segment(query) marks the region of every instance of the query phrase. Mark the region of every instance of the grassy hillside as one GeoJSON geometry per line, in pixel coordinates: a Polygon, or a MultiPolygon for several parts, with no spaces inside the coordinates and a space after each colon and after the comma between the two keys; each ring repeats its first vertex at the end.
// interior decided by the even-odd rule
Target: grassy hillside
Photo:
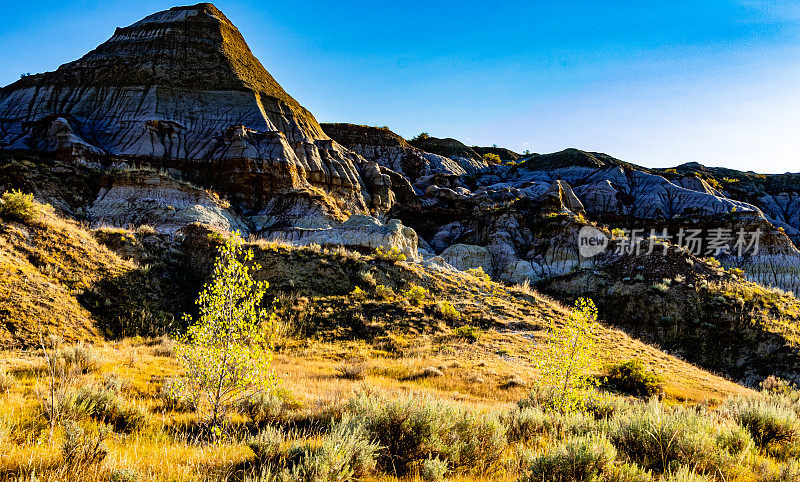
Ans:
{"type": "MultiPolygon", "coordinates": [[[[228,234],[194,224],[173,240],[144,228],[87,230],[37,207],[32,219],[11,218],[3,207],[2,259],[11,274],[0,283],[7,339],[24,346],[36,344],[42,326],[51,354],[71,368],[61,395],[64,413],[51,436],[44,395],[49,387],[47,365],[40,348],[4,349],[0,361],[0,480],[18,480],[36,474],[37,480],[62,480],[68,473],[85,480],[266,480],[264,471],[301,470],[297,464],[324,463],[335,451],[357,444],[369,453],[360,469],[365,480],[436,480],[437,470],[456,480],[580,480],[569,452],[585,445],[599,457],[590,472],[607,480],[664,480],[690,468],[714,480],[780,480],[754,478],[792,470],[800,424],[789,412],[793,398],[769,396],[754,417],[774,409],[789,438],[764,442],[741,414],[755,393],[604,325],[595,332],[601,369],[590,376],[607,377],[608,365],[640,359],[643,371],[663,377],[663,402],[638,400],[615,383],[606,382],[582,412],[565,415],[547,411],[547,393],[542,390],[534,360],[549,327],[563,323],[572,310],[525,286],[511,287],[492,282],[478,273],[452,272],[405,262],[388,255],[253,241],[247,243],[261,267],[254,276],[270,283],[266,305],[280,319],[273,370],[281,383],[255,412],[246,405],[230,419],[223,439],[211,443],[195,413],[165,387],[184,372],[173,354],[175,343],[168,337],[151,338],[131,335],[180,328],[152,320],[172,319],[166,313],[192,310],[191,301],[209,275],[218,249],[228,234]],[[660,462],[650,451],[650,441],[635,438],[643,430],[661,430],[678,443],[660,462]],[[340,418],[360,419],[368,439],[356,439],[340,418]],[[123,317],[133,306],[146,315],[123,317]],[[639,470],[644,478],[624,478],[639,470]]],[[[304,480],[328,480],[317,472],[304,480]]],[[[341,470],[355,470],[347,461],[341,470]]]]}
{"type": "Polygon", "coordinates": [[[83,229],[74,222],[61,219],[47,210],[42,210],[33,219],[21,220],[5,214],[0,225],[0,259],[4,275],[0,280],[0,337],[7,346],[17,345],[28,347],[39,345],[40,336],[54,334],[66,340],[98,342],[104,339],[127,335],[161,333],[174,328],[175,313],[179,315],[194,294],[181,292],[175,283],[177,260],[168,253],[162,253],[157,261],[126,259],[106,248],[97,239],[108,239],[115,231],[135,243],[146,243],[152,232],[141,230],[137,233],[104,229],[93,231],[83,229]]]}

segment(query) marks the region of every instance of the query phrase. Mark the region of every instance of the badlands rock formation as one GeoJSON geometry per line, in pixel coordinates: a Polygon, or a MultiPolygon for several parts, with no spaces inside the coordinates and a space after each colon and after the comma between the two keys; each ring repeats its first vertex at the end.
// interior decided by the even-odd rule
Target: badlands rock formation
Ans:
{"type": "Polygon", "coordinates": [[[414,147],[409,142],[386,128],[381,128],[339,123],[335,124],[322,124],[324,131],[339,143],[371,161],[402,174],[413,184],[419,194],[424,193],[433,180],[435,175],[446,176],[461,176],[482,171],[488,167],[487,163],[478,155],[462,144],[464,150],[450,150],[451,156],[441,155],[414,147]]]}
{"type": "Polygon", "coordinates": [[[390,213],[419,232],[422,254],[438,255],[432,259],[462,269],[480,266],[497,279],[510,282],[537,281],[615,260],[614,256],[582,259],[577,250],[577,234],[588,218],[611,228],[667,229],[673,231],[685,228],[762,231],[760,254],[744,258],[719,253],[717,257],[726,265],[747,268],[752,279],[796,290],[799,282],[800,255],[789,237],[796,231],[789,223],[800,210],[795,210],[788,194],[769,194],[756,198],[732,195],[719,187],[712,186],[713,176],[706,179],[692,171],[669,173],[640,167],[603,154],[570,149],[553,154],[537,155],[499,165],[488,165],[466,174],[441,168],[445,163],[424,163],[425,154],[417,148],[425,145],[460,162],[478,153],[456,141],[431,138],[416,139],[413,147],[386,129],[340,124],[324,125],[329,135],[371,160],[405,175],[414,186],[418,202],[396,204],[390,213]],[[775,228],[785,226],[786,234],[775,228]]]}
{"type": "MultiPolygon", "coordinates": [[[[385,128],[340,124],[321,124],[282,89],[252,54],[237,28],[213,5],[205,3],[158,12],[115,32],[111,38],[83,57],[52,72],[28,76],[0,90],[0,150],[34,153],[48,169],[60,169],[62,180],[84,176],[80,196],[53,189],[44,198],[70,197],[70,202],[54,201],[65,213],[94,223],[122,226],[149,224],[162,232],[178,233],[192,222],[300,244],[339,244],[352,247],[396,246],[411,260],[426,260],[463,269],[481,267],[496,279],[510,282],[539,281],[615,260],[614,254],[582,259],[577,247],[578,231],[592,222],[610,236],[613,228],[761,230],[764,234],[758,255],[743,259],[719,254],[724,264],[744,267],[754,279],[796,290],[800,280],[800,254],[794,244],[800,237],[800,180],[795,175],[767,176],[690,164],[667,170],[646,169],[603,154],[570,149],[552,154],[521,156],[503,148],[471,148],[454,139],[419,136],[409,142],[385,128]],[[499,155],[501,163],[487,162],[483,154],[499,155]]],[[[0,176],[0,189],[31,185],[29,181],[7,183],[0,176]]],[[[45,185],[36,185],[39,198],[45,185]]]]}
{"type": "Polygon", "coordinates": [[[267,215],[261,211],[277,197],[289,194],[294,198],[327,195],[332,221],[341,217],[336,211],[381,214],[392,204],[389,177],[376,165],[346,150],[327,137],[313,116],[282,89],[251,52],[237,28],[213,5],[205,3],[158,12],[129,26],[117,29],[109,40],[76,61],[65,64],[53,72],[28,76],[0,90],[0,147],[12,150],[22,149],[53,153],[82,162],[103,164],[144,165],[171,172],[172,176],[223,192],[236,208],[247,214],[267,215]]]}
{"type": "Polygon", "coordinates": [[[101,225],[132,226],[146,225],[158,226],[162,232],[176,233],[192,222],[197,222],[228,231],[248,232],[246,224],[228,209],[230,205],[210,192],[160,174],[154,171],[130,171],[122,175],[108,176],[89,211],[90,217],[101,225]]]}
{"type": "Polygon", "coordinates": [[[411,140],[411,144],[422,150],[453,159],[458,161],[470,175],[483,171],[489,166],[482,156],[456,139],[448,138],[444,139],[422,135],[411,140]]]}

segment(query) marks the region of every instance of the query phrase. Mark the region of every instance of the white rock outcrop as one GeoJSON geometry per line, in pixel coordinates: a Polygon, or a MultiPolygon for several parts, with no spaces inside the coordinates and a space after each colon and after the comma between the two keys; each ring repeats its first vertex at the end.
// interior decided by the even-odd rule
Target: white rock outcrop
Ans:
{"type": "Polygon", "coordinates": [[[416,233],[413,229],[403,226],[401,222],[393,219],[384,224],[373,217],[364,215],[353,215],[344,222],[331,227],[320,229],[294,229],[284,230],[266,235],[267,239],[279,240],[298,245],[316,244],[330,246],[342,246],[350,248],[360,248],[367,247],[373,249],[380,247],[387,249],[398,248],[404,253],[408,261],[418,262],[422,260],[418,250],[418,238],[416,233]]]}
{"type": "Polygon", "coordinates": [[[155,172],[138,172],[109,179],[88,211],[92,223],[96,226],[136,227],[142,225],[149,225],[162,232],[175,233],[190,223],[197,222],[228,231],[238,230],[243,235],[248,235],[248,228],[244,222],[228,210],[225,202],[213,196],[206,191],[155,172]]]}
{"type": "Polygon", "coordinates": [[[482,268],[485,273],[492,276],[494,272],[492,264],[492,256],[488,249],[481,246],[462,244],[454,244],[443,251],[440,256],[445,262],[457,269],[462,270],[477,268],[482,268]]]}

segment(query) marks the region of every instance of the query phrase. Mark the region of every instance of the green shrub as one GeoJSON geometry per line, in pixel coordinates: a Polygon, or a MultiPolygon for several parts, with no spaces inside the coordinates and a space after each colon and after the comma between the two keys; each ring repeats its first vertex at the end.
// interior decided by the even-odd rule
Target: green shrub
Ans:
{"type": "Polygon", "coordinates": [[[352,299],[357,300],[363,300],[366,296],[366,292],[362,289],[359,287],[355,287],[353,291],[349,295],[352,299]]]}
{"type": "Polygon", "coordinates": [[[125,468],[120,469],[116,469],[112,470],[109,474],[109,482],[135,482],[141,479],[140,478],[139,473],[133,469],[125,468]]]}
{"type": "Polygon", "coordinates": [[[662,282],[657,282],[652,285],[652,288],[656,291],[660,292],[661,293],[667,293],[671,287],[667,284],[662,282]]]}
{"type": "Polygon", "coordinates": [[[560,445],[532,459],[527,472],[519,480],[523,482],[545,481],[589,481],[594,480],[608,468],[616,458],[617,451],[604,434],[589,434],[568,439],[560,445]]]}
{"type": "Polygon", "coordinates": [[[80,467],[85,467],[91,465],[98,464],[104,460],[108,453],[104,443],[107,433],[103,426],[99,428],[96,437],[86,433],[86,431],[75,423],[67,422],[64,427],[64,434],[61,446],[61,451],[65,465],[75,471],[80,467]]]}
{"type": "Polygon", "coordinates": [[[123,389],[126,385],[126,381],[122,378],[115,372],[111,372],[107,373],[104,373],[102,379],[104,389],[117,393],[121,393],[123,389]]]}
{"type": "Polygon", "coordinates": [[[461,314],[450,302],[446,301],[442,301],[437,304],[437,310],[442,317],[446,320],[451,321],[455,321],[461,319],[461,314]]]}
{"type": "Polygon", "coordinates": [[[628,361],[613,365],[608,368],[608,374],[605,381],[614,388],[622,392],[634,395],[648,397],[662,392],[663,379],[660,375],[645,370],[643,362],[639,359],[633,359],[628,361]]]}
{"type": "Polygon", "coordinates": [[[582,435],[598,429],[599,425],[591,415],[581,412],[574,412],[562,413],[544,410],[537,406],[519,407],[504,414],[502,419],[507,429],[507,438],[512,441],[529,441],[538,436],[547,435],[558,438],[567,435],[582,435]]]}
{"type": "Polygon", "coordinates": [[[83,413],[98,421],[111,425],[115,431],[131,432],[143,426],[146,421],[146,411],[126,401],[116,392],[103,388],[96,389],[89,387],[80,389],[76,394],[73,404],[74,412],[83,413]]]}
{"type": "Polygon", "coordinates": [[[735,456],[746,452],[752,448],[754,444],[753,440],[749,432],[745,429],[737,425],[733,425],[724,428],[717,434],[716,441],[717,446],[724,450],[731,455],[735,456]]]}
{"type": "Polygon", "coordinates": [[[627,408],[627,401],[623,398],[612,396],[606,393],[597,391],[589,394],[586,399],[582,409],[585,413],[590,414],[597,419],[604,419],[609,418],[619,411],[627,408]]]}
{"type": "Polygon", "coordinates": [[[795,411],[773,399],[758,397],[731,399],[725,405],[726,410],[737,423],[749,432],[752,438],[761,449],[779,449],[783,446],[791,443],[797,436],[800,429],[800,421],[795,411]]]}
{"type": "Polygon", "coordinates": [[[410,303],[414,305],[418,305],[429,296],[428,290],[423,287],[416,285],[412,284],[407,290],[400,292],[404,297],[409,300],[410,303]]]}
{"type": "Polygon", "coordinates": [[[633,407],[629,410],[615,415],[612,421],[610,435],[614,445],[632,461],[648,469],[663,473],[674,463],[686,464],[703,471],[710,471],[725,463],[726,454],[716,446],[716,430],[710,418],[688,408],[678,407],[668,411],[656,400],[652,400],[648,403],[633,407]]]}
{"type": "Polygon", "coordinates": [[[625,463],[618,466],[612,466],[602,473],[601,482],[652,482],[654,479],[650,472],[643,469],[635,464],[625,463]]]}
{"type": "Polygon", "coordinates": [[[518,401],[517,405],[522,408],[534,406],[536,407],[547,408],[552,404],[551,400],[555,397],[553,388],[537,385],[530,390],[525,398],[518,401]]]}
{"type": "Polygon", "coordinates": [[[427,459],[437,457],[448,460],[455,470],[478,472],[490,470],[498,464],[507,445],[505,430],[497,414],[468,409],[459,404],[431,400],[423,397],[413,396],[392,400],[366,395],[359,395],[348,402],[345,411],[362,420],[370,436],[382,447],[378,454],[378,465],[382,470],[404,475],[427,459]]]}
{"type": "Polygon", "coordinates": [[[18,190],[11,190],[3,193],[0,197],[0,217],[16,221],[25,222],[29,222],[34,220],[44,213],[52,212],[52,207],[48,205],[43,205],[36,202],[32,194],[25,194],[18,190]]]}
{"type": "Polygon", "coordinates": [[[475,343],[479,340],[482,334],[482,330],[476,326],[472,326],[464,325],[454,329],[453,332],[454,336],[464,339],[471,343],[475,343]]]}
{"type": "Polygon", "coordinates": [[[290,464],[297,460],[289,469],[292,478],[307,481],[339,481],[352,480],[372,474],[376,467],[375,456],[380,447],[368,438],[368,433],[362,421],[352,417],[345,417],[333,426],[330,433],[323,437],[319,445],[303,444],[295,444],[290,450],[286,458],[290,464]]]}
{"type": "Polygon", "coordinates": [[[447,461],[441,459],[437,457],[429,458],[422,462],[420,469],[420,476],[424,482],[436,482],[444,479],[448,471],[448,465],[447,461]]]}
{"type": "Polygon", "coordinates": [[[769,463],[765,463],[761,466],[756,468],[756,473],[758,482],[797,482],[800,478],[800,461],[793,459],[776,467],[769,463]]]}
{"type": "Polygon", "coordinates": [[[395,294],[391,287],[386,286],[379,283],[375,288],[375,294],[378,299],[389,300],[394,298],[395,294]]]}
{"type": "Polygon", "coordinates": [[[507,429],[507,436],[510,441],[529,441],[540,435],[550,432],[552,427],[552,418],[539,407],[529,406],[527,407],[519,407],[503,415],[503,419],[507,429]]]}
{"type": "Polygon", "coordinates": [[[84,373],[97,372],[101,366],[100,358],[96,350],[92,347],[79,342],[78,344],[62,347],[55,352],[53,362],[56,367],[68,369],[74,369],[84,373]]]}
{"type": "Polygon", "coordinates": [[[184,384],[178,379],[171,377],[163,381],[159,395],[165,409],[177,412],[183,412],[196,410],[192,397],[184,390],[184,384]]]}
{"type": "Polygon", "coordinates": [[[488,472],[499,464],[504,450],[507,445],[507,440],[505,429],[496,413],[488,413],[476,410],[466,410],[461,413],[449,433],[454,434],[457,442],[443,455],[448,459],[453,461],[454,466],[468,472],[483,473],[488,472]]]}
{"type": "Polygon", "coordinates": [[[263,466],[278,467],[285,465],[283,461],[285,457],[285,446],[287,441],[285,435],[273,426],[267,426],[256,435],[249,438],[246,442],[248,446],[253,452],[257,461],[263,466]]]}
{"type": "Polygon", "coordinates": [[[489,282],[491,279],[487,273],[486,274],[481,266],[476,268],[472,268],[465,270],[466,273],[474,277],[483,282],[489,282]]]}
{"type": "Polygon", "coordinates": [[[268,390],[251,394],[241,400],[239,404],[239,409],[254,421],[259,423],[273,421],[280,419],[288,412],[301,408],[300,402],[287,390],[279,385],[268,390]]]}
{"type": "Polygon", "coordinates": [[[770,375],[758,384],[762,391],[768,394],[782,393],[786,393],[791,391],[791,387],[788,382],[780,378],[773,375],[770,375]]]}
{"type": "Polygon", "coordinates": [[[276,480],[327,481],[349,481],[373,474],[376,467],[376,454],[379,448],[370,438],[361,420],[347,415],[339,421],[333,424],[330,431],[318,440],[299,439],[290,442],[286,436],[273,426],[266,426],[259,434],[248,439],[247,444],[253,452],[261,473],[281,473],[281,478],[276,480]]]}
{"type": "Polygon", "coordinates": [[[481,157],[489,164],[499,164],[502,162],[500,156],[496,154],[492,153],[486,153],[481,157]]]}
{"type": "Polygon", "coordinates": [[[406,260],[406,256],[400,248],[396,246],[393,246],[389,248],[384,248],[383,246],[379,246],[375,251],[375,256],[377,259],[396,262],[406,260]]]}
{"type": "Polygon", "coordinates": [[[663,478],[664,482],[713,482],[714,479],[708,476],[702,475],[692,471],[691,467],[687,465],[682,465],[676,471],[671,471],[663,478]]]}

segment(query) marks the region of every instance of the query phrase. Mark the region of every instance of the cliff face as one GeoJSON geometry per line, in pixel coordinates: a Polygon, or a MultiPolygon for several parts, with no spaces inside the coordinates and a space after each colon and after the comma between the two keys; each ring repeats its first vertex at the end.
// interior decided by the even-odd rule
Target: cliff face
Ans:
{"type": "Polygon", "coordinates": [[[316,188],[325,191],[341,209],[357,213],[378,212],[390,207],[389,180],[372,165],[328,139],[313,116],[282,89],[251,52],[236,27],[210,3],[157,12],[129,26],[117,29],[110,39],[76,61],[62,65],[57,71],[25,77],[0,90],[0,148],[53,152],[69,158],[105,162],[122,159],[127,163],[174,170],[182,178],[230,193],[231,199],[246,211],[259,212],[273,197],[300,189],[316,188]]]}

